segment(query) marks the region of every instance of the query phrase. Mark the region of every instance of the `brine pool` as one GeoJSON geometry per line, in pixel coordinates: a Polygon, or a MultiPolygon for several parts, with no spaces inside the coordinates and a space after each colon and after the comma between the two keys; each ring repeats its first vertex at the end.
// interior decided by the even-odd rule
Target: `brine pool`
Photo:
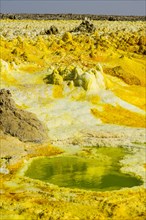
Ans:
{"type": "Polygon", "coordinates": [[[82,189],[96,191],[106,191],[117,190],[126,187],[130,187],[142,185],[142,181],[134,176],[120,172],[120,160],[128,153],[122,148],[107,148],[103,147],[101,148],[97,148],[93,158],[91,155],[86,157],[76,156],[58,156],[50,158],[48,157],[33,159],[25,173],[25,176],[43,181],[63,187],[82,189]]]}

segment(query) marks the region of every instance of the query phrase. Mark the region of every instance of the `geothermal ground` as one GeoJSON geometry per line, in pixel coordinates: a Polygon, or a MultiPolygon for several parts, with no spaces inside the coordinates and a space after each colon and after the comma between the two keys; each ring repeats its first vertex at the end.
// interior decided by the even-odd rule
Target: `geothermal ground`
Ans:
{"type": "MultiPolygon", "coordinates": [[[[1,219],[22,219],[35,220],[40,219],[49,220],[106,220],[110,219],[117,220],[144,220],[146,216],[145,204],[146,200],[145,184],[146,158],[145,150],[146,146],[145,128],[146,124],[145,115],[145,103],[146,48],[145,21],[90,21],[86,19],[83,22],[79,20],[24,20],[2,19],[1,24],[1,40],[0,44],[1,60],[1,87],[0,94],[1,134],[1,157],[0,161],[1,181],[1,219]],[[104,167],[111,165],[115,157],[115,151],[119,160],[120,172],[137,178],[142,184],[131,187],[124,187],[118,190],[93,191],[77,188],[63,187],[26,176],[25,174],[32,161],[39,159],[63,157],[76,157],[84,159],[98,159],[98,171],[101,176],[105,173],[104,167]],[[129,152],[124,154],[122,150],[129,152]]],[[[87,174],[92,174],[96,171],[92,165],[87,174]]]]}

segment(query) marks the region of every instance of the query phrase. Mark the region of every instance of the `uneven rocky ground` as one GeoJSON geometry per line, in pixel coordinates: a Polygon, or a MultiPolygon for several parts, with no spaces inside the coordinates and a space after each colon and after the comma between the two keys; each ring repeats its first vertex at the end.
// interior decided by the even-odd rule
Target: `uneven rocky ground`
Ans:
{"type": "Polygon", "coordinates": [[[145,21],[145,16],[123,16],[105,15],[101,15],[83,14],[2,14],[1,12],[0,17],[2,19],[14,19],[21,20],[25,19],[36,20],[81,20],[85,19],[85,17],[89,18],[93,20],[102,20],[119,21],[136,21],[140,20],[141,21],[145,21]]]}
{"type": "Polygon", "coordinates": [[[2,122],[1,141],[1,202],[1,219],[68,219],[73,220],[78,219],[87,220],[85,219],[142,220],[146,218],[145,201],[145,170],[146,166],[145,155],[145,146],[146,142],[145,129],[146,124],[145,117],[145,60],[146,48],[145,21],[91,21],[87,19],[83,22],[78,20],[16,20],[2,19],[1,24],[1,89],[10,90],[12,96],[9,100],[9,94],[2,98],[1,113],[7,120],[2,122]],[[94,147],[125,147],[133,154],[122,159],[121,164],[122,172],[131,173],[144,181],[142,186],[107,192],[93,192],[74,189],[63,188],[25,177],[23,173],[27,167],[29,159],[41,156],[54,156],[64,153],[70,155],[80,155],[84,157],[95,156],[94,147]],[[31,143],[36,141],[35,134],[42,141],[42,136],[48,136],[43,143],[31,143]],[[10,124],[14,121],[20,126],[8,126],[7,119],[10,124]],[[24,114],[24,117],[16,117],[15,112],[24,114]],[[29,128],[23,124],[27,119],[29,128]],[[22,138],[23,133],[30,138],[22,138]],[[12,99],[16,102],[15,107],[12,99]],[[34,121],[29,124],[29,120],[34,121]]]}

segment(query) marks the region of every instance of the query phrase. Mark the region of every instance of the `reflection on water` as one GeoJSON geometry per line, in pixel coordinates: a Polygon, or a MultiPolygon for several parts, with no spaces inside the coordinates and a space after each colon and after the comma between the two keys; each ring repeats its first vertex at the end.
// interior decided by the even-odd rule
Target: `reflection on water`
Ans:
{"type": "Polygon", "coordinates": [[[131,175],[121,173],[119,169],[120,167],[118,163],[119,160],[123,154],[121,148],[119,153],[116,149],[111,151],[106,148],[106,150],[102,149],[103,150],[99,150],[97,159],[93,159],[71,156],[63,156],[51,158],[40,158],[33,160],[31,164],[25,174],[27,176],[34,179],[37,179],[51,183],[62,187],[77,188],[89,190],[102,191],[119,189],[123,187],[131,187],[141,185],[142,181],[139,180],[135,177],[129,176],[131,175]],[[112,154],[115,150],[115,155],[112,154]],[[113,155],[113,160],[111,159],[113,155]]]}

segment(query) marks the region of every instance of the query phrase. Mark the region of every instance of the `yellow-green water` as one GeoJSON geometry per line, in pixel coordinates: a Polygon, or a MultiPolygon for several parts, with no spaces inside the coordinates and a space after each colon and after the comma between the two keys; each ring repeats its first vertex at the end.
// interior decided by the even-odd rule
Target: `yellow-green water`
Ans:
{"type": "Polygon", "coordinates": [[[33,160],[25,174],[27,176],[34,179],[38,179],[47,182],[57,185],[61,187],[76,188],[97,191],[116,190],[120,189],[124,187],[131,187],[141,185],[142,181],[133,176],[126,174],[120,172],[120,167],[119,160],[122,159],[125,153],[123,149],[119,148],[98,148],[94,158],[89,157],[69,156],[62,156],[50,158],[44,157],[46,158],[40,158],[33,160]]]}

